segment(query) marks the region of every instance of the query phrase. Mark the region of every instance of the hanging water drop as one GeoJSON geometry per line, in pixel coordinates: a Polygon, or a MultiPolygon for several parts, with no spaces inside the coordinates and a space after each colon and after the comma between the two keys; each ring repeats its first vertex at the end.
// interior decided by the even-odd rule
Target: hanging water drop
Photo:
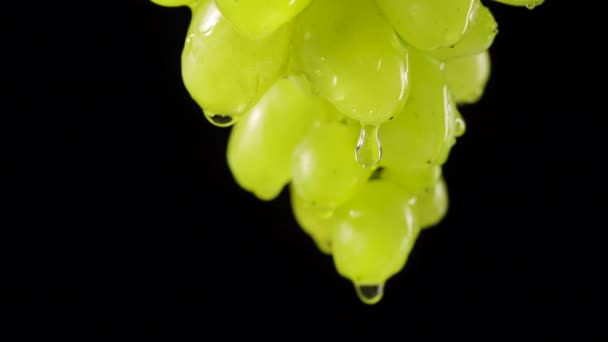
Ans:
{"type": "Polygon", "coordinates": [[[355,289],[356,287],[357,294],[361,301],[365,303],[370,305],[378,303],[382,299],[384,292],[384,284],[374,285],[359,285],[355,284],[355,289]]]}
{"type": "Polygon", "coordinates": [[[458,117],[455,119],[454,126],[454,133],[456,137],[460,137],[465,134],[466,128],[466,124],[463,118],[462,117],[458,117]]]}
{"type": "Polygon", "coordinates": [[[375,125],[362,125],[360,134],[355,153],[356,160],[361,167],[366,168],[371,168],[376,166],[382,159],[382,148],[379,136],[379,126],[375,125]]]}
{"type": "Polygon", "coordinates": [[[536,7],[536,3],[535,2],[531,2],[527,4],[526,3],[525,7],[530,10],[534,9],[536,7]]]}
{"type": "Polygon", "coordinates": [[[220,127],[228,127],[233,125],[236,121],[234,117],[233,116],[225,115],[220,115],[205,111],[204,114],[208,121],[214,125],[220,127]]]}

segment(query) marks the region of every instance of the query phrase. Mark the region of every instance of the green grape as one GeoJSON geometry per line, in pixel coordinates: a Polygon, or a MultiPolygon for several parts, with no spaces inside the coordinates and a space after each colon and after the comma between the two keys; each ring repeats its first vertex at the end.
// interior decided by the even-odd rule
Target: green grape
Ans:
{"type": "Polygon", "coordinates": [[[319,249],[326,254],[331,254],[332,248],[332,241],[334,225],[333,224],[333,211],[320,208],[310,203],[305,201],[297,195],[291,184],[290,189],[290,194],[292,209],[297,222],[300,226],[314,241],[319,249]]]}
{"type": "Polygon", "coordinates": [[[199,0],[150,0],[154,3],[161,6],[170,7],[190,6],[193,3],[199,0]]]}
{"type": "Polygon", "coordinates": [[[366,125],[378,125],[395,115],[402,107],[407,97],[408,89],[408,71],[407,52],[390,26],[379,13],[373,0],[322,0],[313,2],[297,17],[293,43],[294,68],[303,71],[310,79],[316,91],[331,102],[340,112],[352,119],[366,125]]]}
{"type": "Polygon", "coordinates": [[[447,212],[449,203],[449,198],[446,185],[444,179],[442,178],[438,180],[434,186],[428,188],[417,196],[416,197],[413,207],[421,229],[429,228],[438,224],[443,219],[447,212]]]}
{"type": "Polygon", "coordinates": [[[219,8],[226,19],[230,21],[241,34],[251,39],[261,39],[276,31],[279,27],[292,19],[299,13],[309,4],[311,0],[266,0],[262,1],[258,0],[215,0],[219,8]]]}
{"type": "Polygon", "coordinates": [[[431,51],[443,47],[448,47],[457,43],[462,37],[475,19],[480,4],[480,0],[376,0],[383,13],[399,34],[408,44],[424,51],[431,51]]]}
{"type": "Polygon", "coordinates": [[[494,0],[494,1],[509,5],[516,6],[524,6],[530,9],[532,9],[544,3],[544,0],[494,0]]]}
{"type": "Polygon", "coordinates": [[[412,196],[401,189],[386,181],[381,179],[367,182],[359,190],[349,201],[338,208],[334,215],[334,232],[332,248],[335,266],[341,275],[351,280],[355,285],[362,300],[367,303],[372,304],[381,300],[382,288],[387,280],[402,269],[418,235],[419,229],[410,204],[412,196]]]}
{"type": "Polygon", "coordinates": [[[201,107],[211,122],[220,126],[228,126],[244,114],[275,81],[284,70],[289,50],[290,30],[285,26],[265,39],[253,41],[242,37],[236,32],[231,24],[224,19],[215,4],[215,0],[200,0],[195,8],[182,55],[182,74],[185,85],[192,97],[201,107]]]}
{"type": "Polygon", "coordinates": [[[492,44],[498,32],[498,27],[494,17],[489,9],[485,6],[481,5],[475,20],[471,23],[471,27],[460,41],[453,45],[448,47],[442,47],[428,53],[439,60],[447,60],[477,54],[487,50],[492,44]]]}
{"type": "Polygon", "coordinates": [[[447,84],[454,101],[461,104],[471,104],[480,100],[490,76],[490,68],[491,66],[489,52],[487,50],[475,55],[450,60],[445,63],[444,72],[447,84]]]}
{"type": "Polygon", "coordinates": [[[434,165],[440,165],[442,156],[450,147],[449,142],[453,135],[456,116],[455,107],[451,101],[444,77],[441,63],[422,52],[411,48],[409,52],[411,92],[408,100],[402,112],[392,120],[382,126],[380,136],[383,146],[383,159],[381,165],[395,172],[412,172],[416,170],[422,170],[434,165]]]}
{"type": "MultiPolygon", "coordinates": [[[[353,283],[361,300],[373,305],[382,298],[385,282],[402,269],[422,228],[434,227],[445,217],[449,206],[448,190],[442,175],[442,168],[458,138],[466,132],[466,125],[457,105],[479,102],[490,76],[490,57],[488,51],[498,32],[496,20],[489,9],[478,0],[150,0],[157,4],[170,7],[185,6],[192,8],[192,17],[182,53],[182,78],[189,93],[213,124],[223,127],[233,125],[226,152],[227,161],[235,182],[264,201],[276,198],[288,183],[294,218],[324,254],[332,254],[337,271],[353,283]]],[[[545,0],[492,0],[504,4],[534,8],[545,0]]]]}
{"type": "Polygon", "coordinates": [[[238,184],[243,188],[254,193],[257,197],[263,200],[270,200],[275,198],[289,181],[291,174],[291,160],[294,149],[302,138],[314,124],[322,120],[325,109],[324,103],[317,97],[313,96],[305,79],[297,75],[277,81],[260,100],[233,128],[228,142],[227,155],[228,164],[233,175],[238,184]]]}
{"type": "Polygon", "coordinates": [[[308,134],[298,145],[295,150],[292,161],[292,181],[295,192],[303,199],[325,209],[332,209],[349,199],[359,186],[369,177],[372,171],[360,167],[355,160],[353,147],[357,140],[359,127],[341,122],[331,122],[312,129],[308,134]]]}
{"type": "Polygon", "coordinates": [[[405,192],[414,195],[421,193],[433,187],[439,180],[442,174],[442,170],[440,166],[432,166],[421,169],[413,170],[403,170],[392,168],[387,168],[383,169],[381,178],[400,186],[405,192]]]}

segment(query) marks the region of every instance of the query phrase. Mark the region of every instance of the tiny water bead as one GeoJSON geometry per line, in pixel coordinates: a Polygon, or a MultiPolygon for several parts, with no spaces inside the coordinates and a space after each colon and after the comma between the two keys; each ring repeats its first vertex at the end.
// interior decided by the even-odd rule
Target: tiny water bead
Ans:
{"type": "Polygon", "coordinates": [[[210,113],[205,112],[205,117],[214,125],[220,127],[228,127],[233,125],[236,121],[232,116],[226,115],[221,115],[210,113]]]}
{"type": "Polygon", "coordinates": [[[463,118],[459,116],[455,119],[454,125],[455,135],[456,137],[460,137],[464,135],[466,131],[466,124],[463,118]]]}
{"type": "Polygon", "coordinates": [[[379,136],[379,130],[380,126],[368,125],[362,125],[356,148],[355,157],[359,165],[364,168],[372,168],[378,165],[382,158],[382,147],[379,136]]]}
{"type": "Polygon", "coordinates": [[[540,5],[544,3],[544,0],[494,0],[494,1],[514,6],[524,6],[529,9],[533,9],[540,5]]]}
{"type": "MultiPolygon", "coordinates": [[[[287,186],[295,220],[320,251],[332,256],[336,271],[354,285],[357,296],[365,304],[376,304],[383,298],[385,283],[403,268],[421,231],[439,224],[448,211],[448,191],[441,171],[452,147],[467,129],[458,106],[477,102],[483,94],[490,72],[490,48],[498,31],[497,23],[489,8],[478,0],[151,0],[162,6],[189,6],[192,14],[181,57],[182,78],[186,89],[212,125],[231,128],[226,151],[226,160],[233,178],[239,186],[261,200],[274,200],[287,186]]],[[[510,5],[534,9],[545,0],[492,0],[510,5]]]]}
{"type": "Polygon", "coordinates": [[[376,285],[355,285],[356,291],[358,296],[363,303],[371,305],[378,303],[382,298],[384,294],[384,284],[376,285]]]}

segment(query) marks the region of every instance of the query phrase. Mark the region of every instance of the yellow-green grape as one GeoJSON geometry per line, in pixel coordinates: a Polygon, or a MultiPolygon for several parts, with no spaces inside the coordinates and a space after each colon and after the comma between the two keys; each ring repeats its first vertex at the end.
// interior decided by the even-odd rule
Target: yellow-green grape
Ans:
{"type": "MultiPolygon", "coordinates": [[[[226,155],[233,177],[240,186],[264,201],[276,198],[288,183],[294,218],[324,254],[332,254],[337,271],[354,284],[361,301],[373,305],[382,299],[385,283],[403,268],[421,229],[437,225],[448,212],[449,197],[441,169],[457,140],[467,129],[457,105],[475,103],[481,98],[490,76],[490,58],[488,50],[498,33],[497,23],[489,8],[476,0],[150,0],[156,4],[169,7],[186,6],[192,8],[192,17],[182,53],[182,77],[187,90],[213,124],[224,127],[235,124],[230,135],[226,155]]],[[[487,0],[532,9],[545,0],[487,0]]]]}
{"type": "Polygon", "coordinates": [[[322,0],[313,2],[297,17],[293,43],[294,68],[305,72],[320,95],[326,98],[342,113],[352,119],[366,125],[379,125],[393,116],[401,109],[407,97],[408,89],[408,70],[407,53],[394,31],[380,14],[373,0],[322,0]]]}
{"type": "Polygon", "coordinates": [[[428,188],[424,191],[416,196],[413,207],[421,229],[429,228],[438,224],[445,216],[447,212],[449,203],[449,198],[446,185],[444,179],[442,178],[436,182],[434,186],[428,188]]]}
{"type": "Polygon", "coordinates": [[[447,61],[444,68],[444,72],[447,84],[454,101],[461,104],[471,104],[477,102],[483,94],[490,75],[490,70],[491,66],[489,53],[487,50],[477,54],[447,61]]]}
{"type": "Polygon", "coordinates": [[[312,203],[319,207],[330,210],[349,199],[355,191],[369,176],[372,171],[360,167],[356,162],[353,148],[358,138],[358,126],[339,122],[331,122],[313,128],[297,146],[294,152],[292,163],[292,176],[293,188],[297,194],[304,200],[312,203]]]}
{"type": "Polygon", "coordinates": [[[402,170],[394,168],[386,168],[382,170],[381,178],[400,186],[405,192],[414,195],[421,193],[433,187],[439,180],[442,174],[442,170],[440,166],[432,166],[421,169],[411,170],[402,170]]]}
{"type": "Polygon", "coordinates": [[[380,131],[380,136],[383,146],[383,160],[381,165],[396,172],[411,172],[428,168],[434,165],[440,165],[442,156],[450,148],[449,143],[453,133],[456,115],[445,81],[442,68],[442,64],[419,50],[410,49],[409,57],[410,63],[411,92],[408,100],[402,112],[392,120],[385,124],[380,131]]]}
{"type": "Polygon", "coordinates": [[[241,34],[251,39],[258,39],[263,38],[276,31],[279,27],[292,19],[299,13],[309,4],[311,0],[215,0],[222,13],[235,27],[241,34]]]}
{"type": "Polygon", "coordinates": [[[481,5],[475,20],[471,23],[471,27],[460,41],[449,47],[443,47],[429,52],[430,55],[441,60],[447,60],[476,54],[487,50],[492,44],[498,32],[498,26],[490,10],[485,6],[481,5]]]}
{"type": "Polygon", "coordinates": [[[219,126],[228,126],[245,113],[274,82],[285,69],[289,48],[290,29],[283,27],[265,39],[252,41],[243,37],[222,16],[214,0],[200,0],[195,8],[182,55],[182,74],[185,85],[192,97],[201,107],[211,122],[219,126]]]}
{"type": "Polygon", "coordinates": [[[494,1],[509,5],[516,6],[524,6],[530,9],[532,9],[544,3],[544,0],[494,0],[494,1]]]}
{"type": "Polygon", "coordinates": [[[346,203],[338,208],[334,215],[335,226],[332,247],[335,266],[340,274],[353,282],[361,299],[368,304],[376,303],[381,299],[383,286],[388,279],[403,268],[410,252],[418,235],[419,228],[410,204],[411,196],[398,187],[386,181],[380,179],[366,182],[354,196],[346,203]]]}
{"type": "Polygon", "coordinates": [[[196,1],[199,1],[197,0],[150,0],[154,3],[161,6],[170,7],[190,6],[192,4],[196,1]]]}
{"type": "Polygon", "coordinates": [[[321,251],[326,254],[331,254],[333,233],[334,226],[332,221],[333,219],[333,210],[329,210],[318,207],[310,203],[305,201],[297,195],[292,185],[290,188],[290,192],[291,204],[294,215],[299,225],[313,240],[321,251]]]}
{"type": "Polygon", "coordinates": [[[480,0],[376,0],[383,13],[403,39],[410,45],[422,50],[431,51],[443,47],[448,47],[455,44],[462,39],[465,33],[475,19],[480,4],[480,0]]]}
{"type": "Polygon", "coordinates": [[[235,179],[241,187],[253,193],[262,200],[270,200],[276,198],[291,177],[291,159],[295,147],[313,125],[323,119],[326,108],[322,100],[312,94],[305,79],[299,76],[292,76],[277,81],[260,100],[233,128],[228,142],[227,155],[228,164],[235,179]]]}

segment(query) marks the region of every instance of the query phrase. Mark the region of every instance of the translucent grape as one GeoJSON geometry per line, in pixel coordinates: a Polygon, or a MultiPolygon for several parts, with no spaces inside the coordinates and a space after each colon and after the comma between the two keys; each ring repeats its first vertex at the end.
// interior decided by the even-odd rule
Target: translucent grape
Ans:
{"type": "Polygon", "coordinates": [[[319,249],[326,254],[330,254],[332,250],[332,242],[334,225],[333,224],[333,210],[323,209],[305,201],[298,196],[297,195],[293,188],[290,188],[290,194],[292,209],[297,222],[300,226],[314,241],[319,249]]]}
{"type": "Polygon", "coordinates": [[[200,0],[193,10],[193,15],[182,55],[182,74],[185,85],[194,100],[201,106],[207,117],[211,118],[216,115],[229,118],[213,122],[222,126],[231,124],[257,102],[258,98],[270,87],[284,70],[288,54],[290,33],[285,26],[265,39],[253,41],[242,37],[234,30],[233,26],[224,19],[213,0],[200,0]]]}
{"type": "Polygon", "coordinates": [[[234,126],[229,139],[227,153],[228,164],[233,175],[238,184],[243,188],[254,193],[257,197],[263,200],[270,200],[276,197],[291,178],[291,159],[295,147],[313,125],[323,119],[326,108],[320,98],[312,95],[306,80],[301,77],[292,76],[288,78],[281,79],[275,83],[254,107],[234,126]]]}
{"type": "Polygon", "coordinates": [[[431,51],[443,47],[448,47],[457,43],[462,37],[475,19],[480,4],[480,0],[376,0],[383,13],[399,34],[408,44],[425,51],[431,51]]]}
{"type": "Polygon", "coordinates": [[[470,29],[466,32],[462,39],[453,45],[447,47],[443,47],[429,52],[430,55],[441,60],[447,60],[477,54],[487,50],[492,44],[498,32],[498,26],[490,10],[486,6],[480,5],[475,21],[472,21],[470,29]]]}
{"type": "Polygon", "coordinates": [[[422,229],[429,228],[438,224],[443,219],[446,214],[448,209],[449,199],[446,185],[444,179],[440,178],[434,186],[428,188],[417,196],[413,206],[415,214],[422,229]]]}
{"type": "Polygon", "coordinates": [[[478,102],[484,92],[485,88],[490,76],[490,59],[488,51],[484,51],[475,55],[450,60],[445,63],[444,72],[447,84],[454,101],[463,104],[469,104],[478,102]]]}
{"type": "MultiPolygon", "coordinates": [[[[192,17],[182,54],[182,78],[187,89],[212,124],[223,127],[233,126],[226,153],[229,168],[236,182],[261,200],[275,199],[288,183],[294,219],[324,254],[332,254],[337,271],[352,282],[360,299],[367,304],[375,304],[382,298],[386,282],[404,266],[421,229],[437,225],[448,212],[449,200],[442,169],[459,137],[466,133],[466,124],[457,105],[479,102],[490,76],[489,49],[498,32],[497,23],[489,8],[477,0],[151,0],[157,4],[170,7],[187,6],[192,9],[192,17]]],[[[532,9],[545,0],[487,0],[532,9]]]]}
{"type": "Polygon", "coordinates": [[[320,95],[326,98],[343,114],[365,125],[377,125],[387,120],[400,111],[407,97],[408,89],[408,70],[407,53],[394,31],[380,14],[373,0],[322,0],[313,2],[297,17],[293,45],[294,69],[304,71],[320,95]]]}
{"type": "Polygon", "coordinates": [[[312,129],[297,146],[293,156],[292,165],[293,188],[301,198],[320,207],[329,209],[334,208],[349,199],[355,191],[371,174],[371,170],[360,168],[355,159],[355,152],[353,148],[357,142],[359,130],[357,126],[339,122],[331,122],[312,129]]]}
{"type": "Polygon", "coordinates": [[[241,34],[251,39],[258,39],[266,37],[275,31],[282,25],[291,20],[309,4],[311,0],[267,0],[263,1],[255,0],[215,0],[222,13],[235,27],[241,34]]]}
{"type": "Polygon", "coordinates": [[[456,115],[445,81],[441,63],[422,52],[414,49],[410,49],[409,57],[410,61],[411,92],[408,100],[402,112],[391,121],[383,125],[380,131],[380,139],[383,145],[383,158],[382,165],[397,172],[409,172],[425,169],[434,165],[440,165],[442,156],[450,147],[449,142],[453,135],[456,115]]]}
{"type": "MultiPolygon", "coordinates": [[[[338,208],[334,214],[335,228],[333,239],[333,254],[335,266],[341,275],[351,280],[357,288],[364,286],[383,286],[388,279],[402,269],[418,235],[419,229],[411,207],[409,203],[412,197],[399,188],[381,179],[367,182],[348,202],[338,208]]],[[[371,304],[381,299],[376,297],[371,302],[365,296],[361,299],[371,304]]]]}

